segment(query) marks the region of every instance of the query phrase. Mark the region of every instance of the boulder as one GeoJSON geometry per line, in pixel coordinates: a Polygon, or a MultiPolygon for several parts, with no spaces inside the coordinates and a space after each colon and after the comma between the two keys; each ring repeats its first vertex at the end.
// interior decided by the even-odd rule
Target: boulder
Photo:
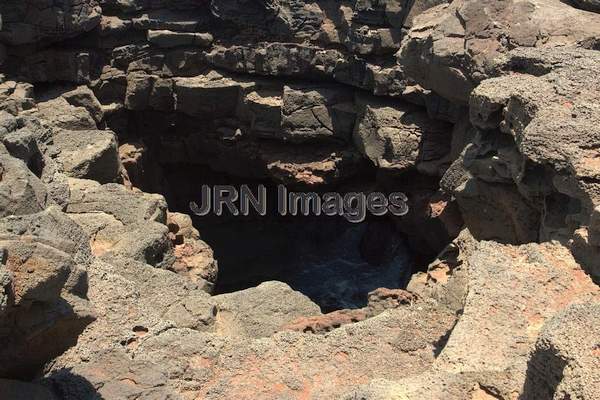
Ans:
{"type": "MultiPolygon", "coordinates": [[[[508,219],[499,215],[498,219],[512,220],[518,230],[510,229],[513,233],[528,231],[522,240],[533,240],[533,230],[539,230],[540,240],[571,240],[575,232],[594,223],[594,210],[600,204],[598,178],[600,172],[597,154],[593,149],[598,140],[597,132],[589,127],[596,125],[597,113],[596,101],[598,81],[590,78],[599,61],[595,52],[579,49],[520,49],[508,54],[507,69],[518,69],[521,73],[485,80],[473,93],[471,100],[471,121],[479,132],[473,141],[477,150],[473,152],[468,148],[465,154],[464,165],[470,174],[480,181],[506,183],[513,187],[510,201],[498,195],[490,196],[487,209],[497,212],[510,203],[511,214],[518,210],[520,217],[514,215],[508,219]]],[[[586,251],[583,242],[588,240],[581,236],[573,241],[581,260],[592,272],[594,262],[584,261],[594,250],[594,245],[586,251]]],[[[480,220],[474,215],[483,211],[481,207],[474,209],[472,204],[462,208],[466,221],[480,220]]],[[[461,190],[480,186],[487,187],[491,184],[479,182],[461,186],[461,190]]],[[[593,228],[586,236],[594,237],[593,228]]],[[[464,196],[458,193],[459,204],[464,196]]],[[[474,227],[473,232],[484,233],[474,227]]],[[[491,224],[485,230],[495,229],[491,224]]]]}
{"type": "Polygon", "coordinates": [[[200,233],[193,225],[191,217],[187,214],[180,213],[174,212],[168,212],[167,217],[167,225],[172,238],[174,244],[182,244],[185,239],[200,239],[200,233]]]}
{"type": "Polygon", "coordinates": [[[75,131],[96,130],[97,126],[96,122],[88,110],[84,107],[72,105],[63,97],[57,97],[50,100],[42,101],[37,104],[37,108],[36,117],[57,128],[75,131]]]}
{"type": "Polygon", "coordinates": [[[231,117],[235,115],[240,100],[241,90],[247,84],[233,80],[213,71],[206,74],[189,78],[178,78],[174,80],[174,91],[177,97],[176,111],[195,117],[202,118],[231,117]]]}
{"type": "Polygon", "coordinates": [[[166,223],[166,212],[167,206],[164,197],[160,195],[137,192],[128,189],[121,185],[113,183],[102,185],[94,181],[72,178],[68,180],[70,195],[66,212],[75,214],[91,212],[102,212],[112,216],[118,221],[125,225],[138,222],[151,221],[166,223]]]}
{"type": "Polygon", "coordinates": [[[66,99],[69,104],[76,107],[83,107],[88,111],[97,124],[103,120],[103,113],[102,106],[92,91],[86,86],[80,86],[75,89],[62,94],[62,97],[66,99]]]}
{"type": "Polygon", "coordinates": [[[35,104],[33,89],[33,85],[26,83],[0,79],[0,110],[4,110],[9,113],[15,115],[23,111],[32,109],[35,104]]]}
{"type": "Polygon", "coordinates": [[[58,165],[60,170],[70,177],[95,180],[101,183],[115,182],[119,179],[121,166],[117,146],[117,142],[114,132],[107,130],[85,130],[79,131],[61,130],[52,137],[52,144],[48,146],[48,151],[58,165]]]}
{"type": "Polygon", "coordinates": [[[0,144],[0,216],[19,215],[33,214],[43,210],[48,204],[48,195],[45,187],[38,177],[31,172],[23,161],[10,156],[4,146],[0,144]]]}
{"type": "Polygon", "coordinates": [[[451,135],[451,126],[441,121],[431,120],[426,113],[408,104],[377,100],[359,99],[359,111],[353,135],[355,146],[379,168],[401,172],[416,168],[421,171],[433,175],[441,175],[449,161],[447,157],[450,151],[451,135]]]}
{"type": "Polygon", "coordinates": [[[1,366],[0,377],[31,377],[41,369],[43,365],[76,343],[78,336],[94,318],[92,308],[86,297],[87,287],[86,269],[89,262],[89,246],[80,239],[85,236],[72,221],[58,210],[53,208],[42,213],[1,218],[0,223],[2,258],[0,266],[5,283],[8,275],[11,284],[4,286],[4,304],[1,312],[0,329],[2,340],[6,345],[0,351],[1,366]]]}
{"type": "Polygon", "coordinates": [[[198,239],[186,238],[183,243],[174,245],[173,251],[175,259],[170,269],[177,273],[187,277],[192,281],[199,285],[203,285],[208,292],[212,292],[212,286],[216,283],[218,272],[218,264],[214,257],[211,247],[203,241],[198,239]]]}
{"type": "Polygon", "coordinates": [[[138,72],[134,73],[127,74],[127,87],[124,102],[125,107],[130,110],[146,110],[149,106],[149,102],[155,80],[156,81],[157,77],[153,75],[149,75],[145,73],[138,72]]]}
{"type": "Polygon", "coordinates": [[[566,398],[593,399],[600,389],[600,381],[597,376],[597,372],[600,365],[598,358],[598,344],[600,340],[596,327],[600,322],[600,302],[572,305],[556,315],[545,323],[537,340],[535,347],[528,364],[526,381],[523,390],[523,400],[542,398],[566,398]]]}
{"type": "Polygon", "coordinates": [[[216,322],[217,330],[229,336],[239,336],[253,338],[267,337],[280,330],[284,325],[301,316],[313,316],[321,314],[319,307],[307,297],[295,291],[286,284],[274,281],[272,282],[264,282],[256,287],[228,294],[217,295],[213,298],[217,305],[218,311],[216,322]]]}
{"type": "Polygon", "coordinates": [[[346,45],[349,50],[354,53],[362,56],[394,54],[399,49],[401,41],[401,29],[391,28],[385,28],[379,27],[375,29],[365,25],[353,24],[350,30],[346,45]]]}
{"type": "Polygon", "coordinates": [[[40,175],[43,168],[43,157],[36,139],[38,136],[27,127],[22,128],[6,134],[1,140],[10,155],[23,161],[32,172],[37,175],[40,175]]]}
{"type": "Polygon", "coordinates": [[[17,0],[6,0],[0,7],[0,13],[9,16],[4,22],[0,34],[0,41],[13,45],[21,45],[30,44],[44,40],[58,41],[70,38],[91,30],[99,24],[101,17],[101,9],[96,0],[75,1],[71,0],[58,3],[41,3],[34,0],[21,1],[17,0]]]}
{"type": "Polygon", "coordinates": [[[97,211],[95,212],[71,214],[71,218],[80,225],[91,238],[90,243],[93,254],[98,257],[109,260],[117,255],[125,257],[157,267],[168,268],[173,264],[173,247],[169,239],[167,226],[153,221],[124,224],[109,214],[97,211]]]}
{"type": "Polygon", "coordinates": [[[244,110],[241,112],[248,115],[242,115],[249,120],[252,133],[260,137],[271,138],[280,138],[282,131],[282,107],[283,103],[281,90],[269,89],[259,90],[248,92],[244,97],[243,102],[244,110]]]}
{"type": "Polygon", "coordinates": [[[498,74],[502,64],[502,55],[516,47],[538,47],[549,48],[574,44],[597,37],[600,33],[599,15],[575,9],[566,2],[551,0],[535,0],[523,2],[513,0],[500,2],[492,0],[460,0],[432,7],[412,19],[412,27],[397,54],[397,58],[405,73],[423,86],[454,102],[466,104],[470,93],[481,80],[498,74]],[[564,26],[570,26],[568,32],[563,31],[564,26]]]}
{"type": "Polygon", "coordinates": [[[125,98],[128,84],[127,79],[127,74],[120,69],[109,66],[105,66],[102,70],[99,79],[92,82],[90,86],[94,92],[95,95],[102,104],[108,104],[115,103],[122,104],[125,98]]]}
{"type": "Polygon", "coordinates": [[[533,244],[518,246],[503,245],[492,242],[478,242],[465,230],[427,271],[414,276],[409,286],[423,299],[429,298],[446,305],[462,314],[441,349],[432,369],[423,374],[413,375],[399,380],[377,379],[348,392],[345,399],[362,398],[372,400],[401,398],[410,400],[430,397],[457,400],[468,398],[477,399],[507,399],[516,396],[524,398],[561,398],[566,395],[587,398],[594,390],[595,380],[578,383],[595,370],[594,338],[581,336],[588,326],[593,326],[600,291],[574,260],[567,248],[557,243],[533,244]],[[564,357],[567,352],[572,356],[564,357]]]}
{"type": "Polygon", "coordinates": [[[162,398],[175,396],[174,388],[166,386],[166,377],[163,366],[152,361],[133,361],[131,355],[144,340],[175,327],[179,327],[201,331],[212,329],[217,309],[208,295],[179,275],[116,255],[105,261],[96,260],[89,268],[89,297],[97,309],[98,319],[79,337],[78,345],[59,357],[49,370],[46,380],[67,399],[81,398],[82,392],[109,398],[117,398],[134,393],[162,398]],[[131,378],[135,383],[124,383],[125,376],[131,378]]]}
{"type": "Polygon", "coordinates": [[[283,92],[283,102],[281,124],[283,138],[293,142],[303,142],[313,140],[331,140],[341,142],[348,142],[351,136],[354,125],[355,114],[353,94],[342,87],[309,85],[301,85],[289,86],[285,85],[283,92]]]}
{"type": "Polygon", "coordinates": [[[600,293],[598,288],[575,261],[567,248],[557,243],[531,244],[520,246],[508,246],[490,242],[481,242],[466,260],[468,283],[462,316],[454,329],[437,362],[438,367],[453,373],[472,371],[501,371],[516,368],[515,379],[523,380],[529,355],[545,322],[572,305],[598,300],[600,293]],[[493,310],[495,316],[491,318],[482,310],[493,310]],[[503,350],[489,353],[490,347],[503,350]]]}

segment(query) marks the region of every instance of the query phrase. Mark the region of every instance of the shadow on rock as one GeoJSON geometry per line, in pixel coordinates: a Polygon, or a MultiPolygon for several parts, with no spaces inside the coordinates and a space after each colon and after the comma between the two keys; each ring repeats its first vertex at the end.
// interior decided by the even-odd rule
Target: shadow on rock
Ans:
{"type": "Polygon", "coordinates": [[[99,400],[105,399],[97,391],[93,384],[85,378],[72,372],[70,369],[65,369],[67,368],[54,371],[48,376],[41,380],[41,384],[50,389],[55,395],[57,399],[99,400]]]}
{"type": "Polygon", "coordinates": [[[552,400],[559,384],[563,378],[563,372],[567,364],[565,361],[558,357],[550,350],[541,350],[537,349],[532,355],[528,363],[525,382],[523,387],[523,391],[518,400],[552,400]]]}

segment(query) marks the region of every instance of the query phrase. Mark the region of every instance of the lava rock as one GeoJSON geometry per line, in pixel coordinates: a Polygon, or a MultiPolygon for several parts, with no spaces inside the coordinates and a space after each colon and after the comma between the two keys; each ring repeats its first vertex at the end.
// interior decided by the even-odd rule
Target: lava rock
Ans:
{"type": "Polygon", "coordinates": [[[209,47],[213,41],[212,35],[208,33],[177,32],[165,30],[149,30],[147,33],[147,38],[150,43],[162,48],[168,48],[182,46],[190,46],[209,47]]]}
{"type": "Polygon", "coordinates": [[[176,110],[191,116],[202,118],[209,116],[214,117],[230,117],[235,115],[241,93],[241,89],[244,84],[223,76],[213,71],[207,74],[191,78],[179,78],[174,80],[174,91],[177,97],[176,110]]]}
{"type": "Polygon", "coordinates": [[[355,114],[352,92],[337,87],[327,86],[305,85],[289,86],[285,85],[283,92],[283,102],[281,126],[284,139],[295,142],[299,142],[315,140],[329,140],[345,142],[349,141],[354,126],[355,114]]]}
{"type": "Polygon", "coordinates": [[[537,398],[541,396],[568,397],[584,399],[593,399],[600,389],[600,383],[594,376],[599,367],[597,353],[599,348],[592,343],[597,343],[600,339],[597,332],[594,328],[600,321],[600,305],[597,303],[573,304],[545,323],[539,336],[528,364],[527,376],[523,391],[523,398],[528,400],[537,398]]]}
{"type": "Polygon", "coordinates": [[[0,216],[20,215],[36,213],[43,210],[48,204],[48,199],[46,189],[42,182],[30,171],[25,163],[9,155],[5,147],[0,144],[0,216]]]}
{"type": "Polygon", "coordinates": [[[42,213],[19,217],[13,216],[5,217],[0,220],[2,258],[0,266],[5,282],[8,273],[10,284],[4,287],[4,305],[0,322],[2,341],[8,345],[0,350],[1,367],[0,377],[31,377],[47,362],[75,344],[78,336],[94,318],[92,308],[86,297],[86,269],[89,262],[89,245],[80,239],[85,236],[72,221],[58,210],[51,208],[42,213]]]}
{"type": "Polygon", "coordinates": [[[53,155],[55,162],[60,166],[60,170],[70,177],[96,180],[101,183],[115,182],[119,179],[121,167],[115,134],[108,130],[84,130],[78,131],[62,130],[54,134],[52,144],[48,148],[53,155]]]}
{"type": "Polygon", "coordinates": [[[320,308],[304,295],[291,289],[287,284],[274,282],[264,282],[256,287],[228,294],[219,295],[214,297],[218,307],[217,322],[217,329],[226,332],[230,335],[254,338],[268,337],[279,330],[287,323],[301,316],[320,315],[320,308]]]}
{"type": "Polygon", "coordinates": [[[160,195],[135,192],[126,188],[122,185],[114,183],[102,185],[95,181],[72,178],[68,180],[70,196],[66,210],[69,213],[102,212],[111,215],[118,221],[126,225],[138,222],[151,221],[166,223],[166,214],[167,206],[164,197],[160,195]]]}
{"type": "Polygon", "coordinates": [[[421,171],[433,175],[437,175],[443,172],[448,161],[447,157],[450,151],[451,129],[449,125],[439,121],[431,120],[426,114],[410,105],[399,103],[370,99],[359,99],[359,112],[353,135],[355,146],[379,168],[400,171],[405,171],[415,167],[421,171]]]}
{"type": "Polygon", "coordinates": [[[35,0],[20,1],[16,0],[7,0],[0,5],[0,15],[8,16],[3,23],[2,30],[0,34],[0,41],[13,45],[25,45],[45,40],[58,41],[70,38],[93,29],[99,24],[101,17],[101,9],[98,4],[97,0],[80,0],[76,1],[70,0],[62,2],[39,2],[35,0]]]}

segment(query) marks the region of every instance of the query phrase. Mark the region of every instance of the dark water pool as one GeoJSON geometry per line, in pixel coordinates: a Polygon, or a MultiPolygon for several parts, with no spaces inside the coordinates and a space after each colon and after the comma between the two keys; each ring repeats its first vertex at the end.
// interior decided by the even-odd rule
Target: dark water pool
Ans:
{"type": "Polygon", "coordinates": [[[388,236],[380,239],[387,242],[381,248],[393,249],[381,265],[373,265],[365,260],[364,253],[381,251],[379,241],[376,237],[375,248],[365,250],[364,239],[373,231],[367,229],[369,222],[352,224],[340,219],[333,219],[329,217],[284,217],[240,220],[232,218],[227,221],[215,222],[214,218],[210,222],[196,216],[195,222],[204,240],[212,246],[219,264],[219,276],[216,287],[216,293],[225,293],[252,287],[270,279],[284,282],[307,296],[320,306],[324,312],[345,308],[359,308],[366,305],[368,292],[380,287],[395,288],[404,287],[411,272],[411,257],[401,238],[388,236]]]}

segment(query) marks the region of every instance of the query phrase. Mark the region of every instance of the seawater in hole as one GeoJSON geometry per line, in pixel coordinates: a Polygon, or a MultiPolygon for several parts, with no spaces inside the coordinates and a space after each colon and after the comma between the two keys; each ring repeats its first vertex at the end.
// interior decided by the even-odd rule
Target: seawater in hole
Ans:
{"type": "Polygon", "coordinates": [[[361,243],[367,231],[367,223],[353,224],[341,220],[329,221],[314,218],[306,219],[301,217],[294,221],[289,218],[281,218],[286,222],[232,222],[216,226],[201,223],[197,224],[202,231],[203,239],[212,246],[219,264],[219,275],[215,293],[225,293],[252,287],[269,280],[280,280],[309,297],[325,311],[347,308],[359,308],[366,305],[368,292],[380,287],[396,288],[404,287],[411,270],[410,254],[403,243],[399,243],[393,255],[381,265],[372,265],[366,261],[360,251],[361,243]]]}
{"type": "Polygon", "coordinates": [[[361,255],[359,249],[360,240],[366,229],[365,223],[348,228],[340,237],[332,238],[330,246],[322,252],[309,252],[299,256],[291,265],[292,269],[289,277],[288,284],[308,296],[325,310],[347,308],[356,308],[366,305],[366,296],[368,292],[380,287],[404,287],[407,273],[410,268],[410,262],[407,250],[403,247],[399,249],[392,259],[380,266],[374,266],[365,261],[361,255]]]}

